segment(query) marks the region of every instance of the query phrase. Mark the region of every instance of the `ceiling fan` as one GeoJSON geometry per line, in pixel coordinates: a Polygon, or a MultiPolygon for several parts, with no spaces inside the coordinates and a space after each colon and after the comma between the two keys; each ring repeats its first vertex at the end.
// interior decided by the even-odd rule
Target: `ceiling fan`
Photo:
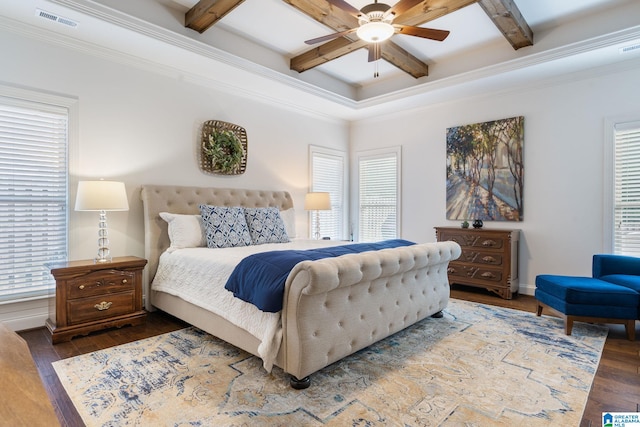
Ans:
{"type": "Polygon", "coordinates": [[[332,5],[350,14],[358,19],[359,27],[311,39],[304,42],[308,44],[314,44],[327,41],[341,37],[355,32],[359,38],[369,43],[369,52],[368,61],[372,62],[380,59],[381,55],[380,43],[388,39],[395,34],[404,34],[439,41],[445,40],[450,32],[445,30],[418,27],[392,23],[397,17],[424,0],[401,0],[393,6],[375,1],[359,10],[343,0],[326,0],[332,5]]]}

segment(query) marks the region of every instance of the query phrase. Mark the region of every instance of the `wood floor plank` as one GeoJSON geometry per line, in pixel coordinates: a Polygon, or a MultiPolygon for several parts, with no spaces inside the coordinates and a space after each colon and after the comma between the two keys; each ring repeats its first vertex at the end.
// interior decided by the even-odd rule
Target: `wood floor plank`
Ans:
{"type": "MultiPolygon", "coordinates": [[[[189,325],[165,313],[153,312],[148,315],[145,323],[141,325],[97,332],[84,337],[75,338],[69,342],[52,345],[45,327],[19,333],[27,342],[46,389],[62,426],[67,427],[80,427],[84,425],[79,415],[63,388],[51,364],[55,361],[177,330],[189,325]]],[[[581,427],[601,426],[602,412],[637,412],[640,399],[640,341],[627,341],[623,325],[608,325],[610,330],[583,416],[581,427]]],[[[455,285],[451,291],[451,297],[481,303],[531,312],[536,312],[536,301],[532,296],[518,295],[511,300],[505,300],[491,293],[479,289],[455,285]]],[[[640,338],[640,332],[636,321],[636,336],[640,338]]]]}

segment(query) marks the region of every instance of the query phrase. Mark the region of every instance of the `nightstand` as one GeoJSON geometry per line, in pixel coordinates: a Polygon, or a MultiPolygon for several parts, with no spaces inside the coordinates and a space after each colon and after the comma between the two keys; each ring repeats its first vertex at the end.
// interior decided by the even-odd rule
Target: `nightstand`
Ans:
{"type": "Polygon", "coordinates": [[[56,281],[55,298],[50,298],[49,315],[46,325],[51,334],[53,344],[71,340],[74,336],[83,335],[106,328],[140,324],[144,322],[146,315],[142,305],[142,271],[148,260],[130,256],[113,258],[111,262],[97,263],[93,260],[73,261],[45,264],[56,281]]]}

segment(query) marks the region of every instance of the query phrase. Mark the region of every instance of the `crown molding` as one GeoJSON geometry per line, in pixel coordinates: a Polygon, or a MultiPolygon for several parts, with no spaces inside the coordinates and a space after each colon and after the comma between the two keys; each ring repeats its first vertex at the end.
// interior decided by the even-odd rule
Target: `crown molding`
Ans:
{"type": "Polygon", "coordinates": [[[170,76],[191,81],[197,84],[279,105],[297,111],[335,119],[352,120],[404,109],[405,103],[414,107],[418,104],[428,102],[434,93],[438,94],[498,76],[514,73],[621,44],[640,40],[640,26],[601,36],[470,71],[431,81],[362,100],[357,100],[346,97],[226,52],[201,42],[89,0],[47,0],[50,2],[119,27],[239,71],[249,78],[255,79],[258,83],[248,88],[237,82],[227,82],[197,73],[177,64],[167,64],[153,58],[143,58],[127,53],[123,49],[100,46],[57,32],[0,17],[0,28],[72,49],[170,76]],[[275,90],[260,82],[273,83],[284,91],[275,90]],[[301,96],[291,96],[293,91],[301,96]]]}

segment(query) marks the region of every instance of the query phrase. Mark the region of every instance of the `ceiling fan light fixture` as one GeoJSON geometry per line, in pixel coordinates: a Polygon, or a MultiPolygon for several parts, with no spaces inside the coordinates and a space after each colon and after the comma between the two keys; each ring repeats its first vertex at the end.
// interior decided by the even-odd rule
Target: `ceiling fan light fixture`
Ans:
{"type": "Polygon", "coordinates": [[[362,25],[358,28],[356,33],[359,38],[365,41],[370,42],[378,43],[386,40],[390,38],[395,32],[395,28],[390,24],[385,22],[369,22],[362,25]]]}

